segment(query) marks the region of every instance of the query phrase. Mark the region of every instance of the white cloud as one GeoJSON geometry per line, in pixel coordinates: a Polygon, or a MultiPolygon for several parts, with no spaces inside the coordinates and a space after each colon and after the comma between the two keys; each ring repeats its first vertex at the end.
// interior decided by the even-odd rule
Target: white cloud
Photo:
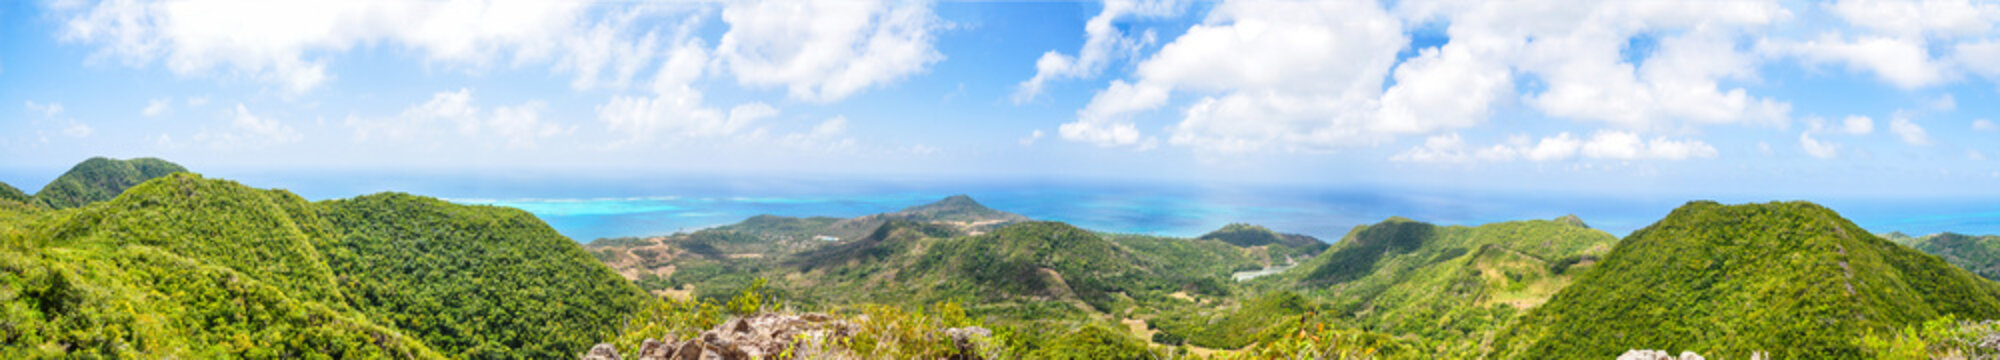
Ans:
{"type": "Polygon", "coordinates": [[[1983,161],[1987,159],[1985,154],[1977,150],[1967,150],[1967,159],[1974,161],[1983,161]]]}
{"type": "Polygon", "coordinates": [[[1089,142],[1101,146],[1120,146],[1135,145],[1140,142],[1140,135],[1135,125],[1128,120],[1129,113],[1158,108],[1167,102],[1170,88],[1147,83],[1136,85],[1115,79],[1108,88],[1097,93],[1086,107],[1077,111],[1078,121],[1059,125],[1058,134],[1066,140],[1089,142]]]}
{"type": "Polygon", "coordinates": [[[141,112],[145,117],[156,117],[166,113],[171,107],[171,98],[159,98],[150,100],[147,106],[144,107],[141,112]]]}
{"type": "Polygon", "coordinates": [[[2000,58],[2000,40],[1983,40],[1985,41],[1967,42],[1954,45],[1953,60],[1958,64],[1975,73],[1985,76],[1990,79],[2000,80],[2000,61],[1995,61],[2000,58]]]}
{"type": "MultiPolygon", "coordinates": [[[[389,45],[415,50],[429,62],[483,68],[510,57],[517,63],[546,59],[562,47],[587,47],[568,43],[595,39],[583,35],[588,28],[580,21],[590,7],[585,2],[469,0],[443,2],[413,1],[265,1],[197,0],[162,2],[106,0],[86,6],[55,6],[63,20],[63,40],[100,45],[95,57],[115,59],[136,67],[158,62],[178,75],[232,75],[276,85],[295,94],[314,89],[336,76],[328,71],[331,56],[360,46],[389,45]]],[[[559,56],[589,56],[590,52],[565,51],[559,56]]],[[[590,68],[572,66],[581,72],[590,68]]]]}
{"type": "Polygon", "coordinates": [[[1457,133],[1429,137],[1424,144],[1391,157],[1392,161],[1442,163],[1466,162],[1474,160],[1493,161],[1508,161],[1519,159],[1541,162],[1569,160],[1575,158],[1610,160],[1684,160],[1694,158],[1712,158],[1717,156],[1716,148],[1697,140],[1671,140],[1661,136],[1648,141],[1631,132],[1617,131],[1599,131],[1587,139],[1580,139],[1566,132],[1531,143],[1524,138],[1471,151],[1457,133]]]}
{"type": "Polygon", "coordinates": [[[1035,63],[1036,73],[1033,77],[1017,85],[1013,98],[1014,102],[1021,103],[1032,99],[1040,94],[1046,82],[1066,78],[1082,78],[1096,75],[1110,62],[1135,51],[1137,47],[1143,46],[1143,39],[1129,38],[1113,24],[1127,17],[1172,16],[1183,7],[1179,0],[1106,0],[1100,13],[1085,22],[1086,41],[1077,54],[1073,56],[1054,51],[1045,52],[1035,63]]]}
{"type": "Polygon", "coordinates": [[[1872,119],[1868,117],[1855,115],[1846,117],[1843,122],[1842,130],[1850,134],[1859,135],[1864,135],[1872,133],[1874,127],[1872,119]]]}
{"type": "Polygon", "coordinates": [[[1081,110],[1077,121],[1061,125],[1063,138],[1107,145],[1145,145],[1135,125],[1126,118],[1131,114],[1164,106],[1173,90],[1209,93],[1184,110],[1184,120],[1174,128],[1171,143],[1214,151],[1244,151],[1260,149],[1313,150],[1382,139],[1348,128],[1370,126],[1374,104],[1398,49],[1407,42],[1398,21],[1370,2],[1290,2],[1234,1],[1216,5],[1202,25],[1197,25],[1138,65],[1138,82],[1116,81],[1081,110]]]}
{"type": "Polygon", "coordinates": [[[682,38],[672,50],[651,81],[652,97],[617,96],[596,108],[599,119],[613,132],[625,134],[628,138],[615,145],[649,142],[662,136],[675,140],[694,137],[706,137],[736,134],[758,120],[776,115],[779,110],[760,102],[751,102],[738,105],[726,113],[704,104],[703,94],[693,83],[705,75],[711,56],[700,39],[682,38]]]}
{"type": "Polygon", "coordinates": [[[1021,138],[1018,142],[1023,146],[1030,146],[1037,142],[1040,139],[1046,135],[1042,130],[1037,129],[1032,131],[1028,136],[1021,138]]]}
{"type": "Polygon", "coordinates": [[[735,75],[740,83],[751,85],[784,85],[791,98],[819,102],[839,100],[867,88],[884,84],[927,70],[929,65],[945,58],[933,48],[933,32],[949,26],[932,13],[928,3],[920,1],[874,0],[848,1],[758,0],[733,2],[726,5],[720,17],[731,27],[720,39],[714,54],[722,67],[735,75]]]}
{"type": "Polygon", "coordinates": [[[344,124],[354,130],[354,136],[357,141],[419,139],[434,140],[452,133],[467,139],[497,138],[504,141],[508,148],[535,148],[539,140],[569,132],[570,128],[543,120],[541,114],[547,106],[537,100],[515,105],[501,106],[488,110],[477,107],[471,89],[463,88],[456,91],[437,92],[426,102],[411,106],[395,116],[381,119],[368,119],[350,116],[344,124]]]}
{"type": "Polygon", "coordinates": [[[1900,114],[1893,118],[1889,126],[1890,130],[1897,135],[1906,143],[1920,146],[1929,145],[1930,141],[1926,131],[1920,126],[1913,122],[1905,116],[1900,114]]]}
{"type": "Polygon", "coordinates": [[[219,131],[206,130],[199,132],[193,137],[195,142],[205,142],[216,148],[229,149],[233,148],[254,147],[293,143],[300,141],[303,137],[293,127],[275,119],[251,113],[245,105],[239,103],[224,114],[229,119],[227,130],[219,131]]]}
{"type": "Polygon", "coordinates": [[[1810,137],[1810,132],[1801,132],[1799,140],[1802,149],[1809,155],[1818,158],[1825,159],[1829,159],[1836,156],[1839,148],[1839,144],[1830,142],[1819,141],[1810,137]]]}
{"type": "Polygon", "coordinates": [[[1807,41],[1792,45],[1790,51],[1812,63],[1838,62],[1847,64],[1850,69],[1872,72],[1887,83],[1906,90],[1936,85],[1946,81],[1948,71],[1946,64],[1933,60],[1921,38],[1911,38],[1872,36],[1864,36],[1850,41],[1829,34],[1817,40],[1807,41]]]}
{"type": "Polygon", "coordinates": [[[59,103],[51,103],[43,104],[30,100],[24,102],[24,108],[31,113],[37,113],[46,118],[52,118],[61,114],[64,110],[63,106],[59,103]]]}
{"type": "Polygon", "coordinates": [[[1884,33],[1910,37],[1934,36],[1941,37],[1976,35],[1991,31],[1995,19],[2000,19],[2000,5],[1963,0],[1842,0],[1830,5],[1834,13],[1850,23],[1884,33]]]}
{"type": "Polygon", "coordinates": [[[1680,131],[1700,125],[1730,123],[1781,126],[1789,120],[1791,104],[1721,85],[1726,81],[1754,80],[1764,56],[1751,50],[1763,28],[1792,16],[1775,2],[1599,2],[1539,1],[1496,3],[1449,0],[1395,2],[1395,15],[1366,1],[1294,2],[1243,0],[1219,3],[1204,21],[1141,61],[1131,81],[1120,80],[1099,93],[1070,126],[1106,135],[1132,127],[1130,134],[1068,139],[1110,144],[1135,144],[1143,137],[1126,115],[1165,106],[1164,100],[1146,107],[1116,106],[1133,100],[1130,89],[1165,89],[1164,94],[1193,94],[1171,132],[1171,143],[1203,151],[1238,152],[1262,150],[1315,151],[1380,144],[1400,135],[1429,134],[1482,124],[1498,108],[1517,99],[1550,116],[1608,123],[1632,131],[1680,131]],[[1416,56],[1398,64],[1394,55],[1408,45],[1407,27],[1434,22],[1447,24],[1448,42],[1439,47],[1416,49],[1416,56]],[[1657,49],[1626,49],[1637,36],[1657,37],[1657,49]],[[1533,92],[1519,95],[1524,76],[1533,92]],[[1641,61],[1626,60],[1635,53],[1641,61]]]}
{"type": "Polygon", "coordinates": [[[1976,131],[1985,131],[1989,132],[1994,131],[2000,131],[2000,125],[1996,125],[1995,122],[1989,119],[1976,119],[1971,123],[1971,128],[1976,131]]]}

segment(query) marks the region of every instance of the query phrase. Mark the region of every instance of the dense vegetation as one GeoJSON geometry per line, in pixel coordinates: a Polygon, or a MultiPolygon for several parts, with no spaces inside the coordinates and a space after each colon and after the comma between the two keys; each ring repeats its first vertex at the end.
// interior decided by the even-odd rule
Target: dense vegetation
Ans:
{"type": "Polygon", "coordinates": [[[1948,263],[1968,270],[1985,278],[2000,280],[2000,236],[1993,235],[1977,236],[1958,234],[1949,232],[1914,238],[1897,234],[1891,234],[1885,237],[1890,240],[1942,258],[1948,263]]]}
{"type": "Polygon", "coordinates": [[[1227,348],[1279,341],[1287,334],[1269,332],[1270,324],[1293,323],[1401,337],[1398,344],[1427,349],[1421,352],[1405,349],[1404,355],[1453,358],[1476,357],[1484,351],[1494,332],[1514,320],[1521,310],[1535,306],[1570,282],[1570,274],[1589,268],[1589,261],[1609,250],[1616,237],[1567,221],[1523,221],[1489,224],[1475,227],[1434,225],[1401,218],[1392,218],[1376,224],[1357,227],[1339,243],[1288,272],[1251,281],[1244,291],[1263,294],[1232,311],[1170,313],[1157,322],[1165,339],[1183,339],[1194,345],[1227,348]]]}
{"type": "Polygon", "coordinates": [[[0,200],[17,202],[24,204],[35,204],[34,198],[14,187],[3,182],[0,182],[0,200]]]}
{"type": "Polygon", "coordinates": [[[814,352],[862,358],[1152,359],[1157,358],[1611,358],[1628,349],[1692,350],[1713,358],[1743,358],[1755,350],[1784,358],[1907,358],[1993,355],[2000,313],[2000,284],[1953,266],[1994,270],[1998,238],[1946,234],[1884,241],[1817,205],[1796,202],[1730,206],[1696,201],[1621,241],[1573,217],[1446,227],[1400,218],[1357,227],[1336,244],[1236,223],[1197,238],[1098,233],[989,209],[962,195],[892,213],[851,218],[758,216],[737,224],[663,237],[602,239],[580,247],[524,211],[391,193],[312,203],[294,194],[201,177],[156,159],[88,160],[44,190],[56,203],[0,185],[0,358],[570,358],[603,341],[629,354],[642,339],[691,338],[741,316],[808,313],[852,324],[857,331],[832,333],[814,352]],[[941,336],[942,329],[975,326],[993,330],[970,349],[941,336]],[[1277,274],[1236,282],[1231,273],[1268,268],[1277,274]]]}
{"type": "Polygon", "coordinates": [[[281,190],[262,190],[182,172],[146,181],[107,201],[62,210],[28,206],[0,206],[0,339],[0,358],[79,357],[200,358],[228,357],[285,358],[440,358],[445,357],[570,358],[591,344],[617,337],[624,323],[652,300],[531,215],[515,209],[451,204],[432,199],[394,193],[315,203],[281,190]]]}
{"type": "Polygon", "coordinates": [[[1328,244],[1310,236],[1295,234],[1282,234],[1262,226],[1240,223],[1233,223],[1203,235],[1197,239],[1216,240],[1242,247],[1267,247],[1273,263],[1286,262],[1279,259],[1293,259],[1313,256],[1328,248],[1328,244]]]}
{"type": "Polygon", "coordinates": [[[46,206],[58,209],[78,207],[90,203],[110,200],[131,187],[151,179],[187,170],[179,165],[156,158],[140,158],[128,160],[116,160],[100,157],[94,157],[76,165],[52,181],[35,194],[36,201],[46,206]]]}
{"type": "Polygon", "coordinates": [[[1857,358],[1865,354],[1856,341],[1862,334],[1896,330],[1946,315],[1966,319],[1992,319],[2000,315],[2000,285],[1948,264],[1938,258],[1875,237],[1826,208],[1803,202],[1727,206],[1711,202],[1692,202],[1676,210],[1666,218],[1629,236],[1596,266],[1496,340],[1497,354],[1507,358],[1607,358],[1631,348],[1690,350],[1712,357],[1742,358],[1761,350],[1779,358],[1857,358]]]}
{"type": "Polygon", "coordinates": [[[455,357],[511,357],[550,358],[563,357],[615,335],[621,320],[639,308],[647,296],[530,214],[511,208],[454,205],[436,199],[393,193],[322,202],[317,207],[335,235],[322,242],[321,248],[351,303],[380,321],[419,336],[435,349],[455,357]]]}

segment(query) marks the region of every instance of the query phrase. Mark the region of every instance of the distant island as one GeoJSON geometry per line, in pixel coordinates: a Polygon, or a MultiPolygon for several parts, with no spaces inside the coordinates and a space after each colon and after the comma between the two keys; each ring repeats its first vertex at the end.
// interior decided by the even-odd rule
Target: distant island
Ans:
{"type": "Polygon", "coordinates": [[[1398,216],[1355,228],[1333,243],[1243,222],[1191,238],[1098,232],[993,209],[961,194],[887,213],[848,218],[757,216],[729,225],[672,235],[573,242],[527,212],[505,207],[458,205],[419,195],[388,193],[321,201],[196,174],[165,160],[91,158],[31,194],[0,183],[0,357],[9,358],[675,358],[1176,358],[1599,359],[1690,352],[1711,358],[1912,358],[2000,354],[1977,340],[2000,336],[1996,236],[1872,234],[1819,204],[1797,201],[1730,205],[1696,200],[1622,239],[1589,226],[1576,216],[1447,227],[1398,216]]]}

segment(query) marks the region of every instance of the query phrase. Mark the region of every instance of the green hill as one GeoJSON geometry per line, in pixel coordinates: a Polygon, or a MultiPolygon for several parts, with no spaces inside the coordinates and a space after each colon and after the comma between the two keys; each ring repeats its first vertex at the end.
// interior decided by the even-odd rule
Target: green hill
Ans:
{"type": "MultiPolygon", "coordinates": [[[[1391,218],[1376,224],[1359,226],[1331,248],[1283,273],[1251,281],[1253,288],[1268,294],[1302,290],[1306,298],[1317,300],[1328,314],[1312,320],[1329,322],[1329,326],[1426,339],[1439,344],[1437,357],[1475,357],[1493,334],[1515,318],[1520,310],[1536,306],[1570,283],[1573,275],[1589,267],[1589,260],[1607,252],[1617,240],[1612,235],[1571,222],[1539,220],[1497,223],[1478,226],[1441,226],[1400,218],[1391,218]]],[[[1208,316],[1170,316],[1161,323],[1162,331],[1201,346],[1233,348],[1268,339],[1256,338],[1266,326],[1281,323],[1275,319],[1290,317],[1293,324],[1312,306],[1267,306],[1251,300],[1240,310],[1208,316]]]]}
{"type": "Polygon", "coordinates": [[[206,180],[188,173],[152,180],[104,206],[62,211],[45,211],[8,217],[5,263],[0,266],[0,313],[9,329],[0,333],[11,346],[0,347],[8,358],[57,356],[162,358],[167,357],[440,357],[419,341],[373,321],[345,304],[333,281],[335,277],[313,247],[314,228],[299,226],[298,219],[312,219],[303,201],[287,193],[249,189],[233,182],[206,180]]]}
{"type": "Polygon", "coordinates": [[[56,209],[78,207],[91,203],[110,200],[131,187],[151,179],[187,170],[179,165],[156,158],[139,158],[128,160],[117,160],[101,157],[94,157],[76,165],[52,181],[35,194],[36,201],[56,209]]]}
{"type": "Polygon", "coordinates": [[[1685,204],[1664,219],[1627,237],[1599,263],[1496,339],[1496,358],[1610,358],[1630,349],[1661,349],[1694,351],[1712,358],[1746,358],[1754,351],[1766,351],[1775,358],[1861,358],[1863,354],[1857,339],[1868,333],[1913,326],[1944,315],[1964,319],[1992,319],[2000,315],[2000,285],[1948,264],[1941,259],[1877,238],[1826,208],[1802,201],[1728,206],[1704,201],[1685,204]]]}
{"type": "Polygon", "coordinates": [[[1906,241],[1891,240],[1942,258],[1948,263],[1970,271],[1985,278],[2000,280],[2000,236],[1992,235],[1976,236],[1951,233],[1941,233],[1915,238],[1903,237],[1906,241]]]}
{"type": "Polygon", "coordinates": [[[1197,238],[1202,239],[1216,240],[1242,247],[1268,246],[1272,248],[1272,257],[1279,258],[1294,255],[1305,257],[1317,254],[1330,246],[1310,236],[1278,233],[1262,226],[1240,223],[1232,223],[1197,238]]]}
{"type": "Polygon", "coordinates": [[[563,358],[616,335],[625,317],[636,312],[648,296],[532,215],[514,208],[456,205],[432,198],[396,193],[385,193],[316,204],[334,236],[321,242],[328,263],[340,277],[340,285],[356,307],[454,357],[478,358],[497,357],[563,358]]]}
{"type": "Polygon", "coordinates": [[[399,193],[313,203],[281,190],[258,190],[229,181],[205,179],[191,173],[176,173],[143,183],[100,205],[58,210],[0,206],[0,301],[0,358],[81,357],[197,358],[235,357],[276,358],[330,357],[337,358],[565,358],[618,335],[621,324],[649,298],[534,217],[517,209],[459,205],[399,193]]]}
{"type": "Polygon", "coordinates": [[[0,200],[12,201],[27,204],[34,204],[35,202],[32,196],[27,195],[18,189],[0,181],[0,200]]]}

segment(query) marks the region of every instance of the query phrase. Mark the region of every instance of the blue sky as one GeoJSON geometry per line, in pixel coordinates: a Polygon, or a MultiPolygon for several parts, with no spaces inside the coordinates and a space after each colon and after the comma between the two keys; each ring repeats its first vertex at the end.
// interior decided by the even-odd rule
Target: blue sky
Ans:
{"type": "Polygon", "coordinates": [[[396,1],[313,2],[188,0],[167,2],[19,1],[0,6],[0,179],[31,190],[85,156],[161,156],[213,175],[267,171],[467,173],[523,173],[541,176],[673,176],[1138,180],[1163,183],[1405,186],[1461,190],[1786,198],[2000,196],[2000,51],[2000,3],[1973,1],[1552,1],[1121,1],[1105,2],[733,1],[634,2],[396,1]]]}

